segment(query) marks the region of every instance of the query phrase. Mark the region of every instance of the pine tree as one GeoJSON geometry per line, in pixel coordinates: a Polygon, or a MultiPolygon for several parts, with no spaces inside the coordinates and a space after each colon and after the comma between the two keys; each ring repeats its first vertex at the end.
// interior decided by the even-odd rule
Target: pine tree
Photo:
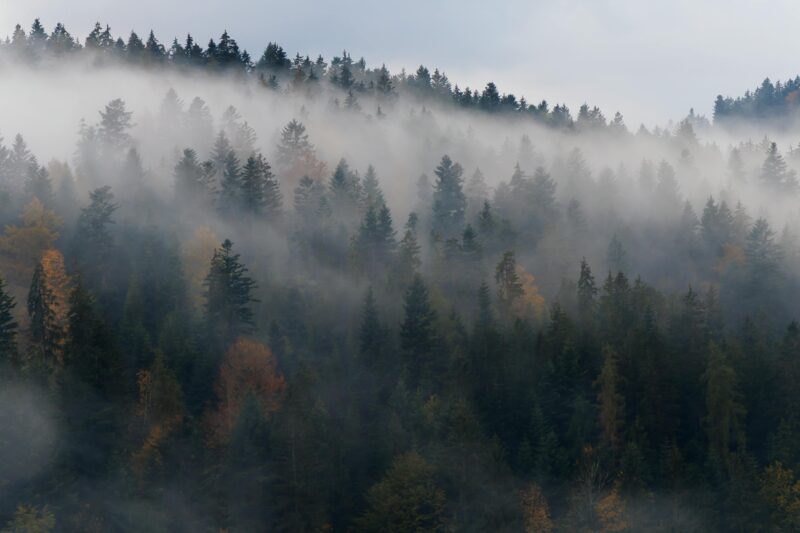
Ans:
{"type": "Polygon", "coordinates": [[[437,532],[446,530],[445,511],[446,496],[443,490],[436,485],[433,468],[420,456],[415,452],[410,452],[395,459],[391,467],[381,481],[370,488],[366,497],[368,507],[365,513],[357,521],[359,530],[367,532],[398,532],[402,531],[437,532]]]}
{"type": "Polygon", "coordinates": [[[374,296],[372,288],[370,287],[365,298],[362,314],[362,319],[359,334],[359,347],[362,364],[367,368],[377,369],[384,365],[386,332],[380,321],[378,309],[374,296]]]}
{"type": "Polygon", "coordinates": [[[400,284],[409,284],[421,265],[420,254],[420,246],[417,240],[417,214],[412,212],[409,216],[405,226],[405,231],[402,240],[400,241],[397,260],[398,280],[400,284]]]}
{"type": "Polygon", "coordinates": [[[709,451],[710,456],[718,460],[727,460],[735,445],[742,445],[742,422],[744,415],[744,410],[739,401],[735,372],[728,362],[724,353],[715,343],[711,342],[708,347],[708,360],[706,370],[703,379],[706,386],[706,423],[709,451]]]}
{"type": "Polygon", "coordinates": [[[614,234],[608,246],[606,257],[609,271],[613,273],[626,271],[628,269],[627,254],[616,234],[614,234]]]}
{"type": "Polygon", "coordinates": [[[183,156],[176,165],[174,170],[175,188],[176,199],[193,203],[202,200],[209,193],[207,181],[208,177],[199,162],[195,150],[186,148],[183,152],[183,156]]]}
{"type": "Polygon", "coordinates": [[[465,195],[467,202],[467,213],[466,218],[473,221],[489,198],[489,190],[483,174],[477,167],[470,180],[465,187],[465,195]]]}
{"type": "Polygon", "coordinates": [[[129,131],[132,126],[131,118],[133,113],[126,110],[125,102],[121,99],[114,99],[106,105],[104,111],[100,111],[101,119],[98,131],[99,139],[105,144],[107,148],[114,150],[120,150],[128,146],[131,141],[129,131]]]}
{"type": "Polygon", "coordinates": [[[10,185],[12,189],[20,189],[22,188],[31,166],[36,163],[35,159],[28,149],[25,141],[21,134],[16,134],[8,159],[8,170],[9,174],[8,179],[10,185]]]}
{"type": "Polygon", "coordinates": [[[43,265],[40,261],[35,268],[28,295],[27,307],[29,319],[29,337],[37,352],[38,359],[34,362],[38,366],[37,371],[48,374],[54,370],[61,362],[61,344],[64,332],[58,327],[55,312],[55,296],[47,282],[43,265]]]}
{"type": "Polygon", "coordinates": [[[413,389],[422,386],[428,390],[434,385],[433,379],[440,367],[437,350],[438,343],[436,329],[436,313],[431,307],[428,291],[420,275],[416,274],[405,295],[404,302],[405,317],[402,323],[400,332],[401,346],[405,354],[405,373],[408,386],[413,389]]]}
{"type": "Polygon", "coordinates": [[[39,167],[34,158],[29,166],[25,186],[25,192],[28,197],[37,197],[46,207],[52,207],[54,200],[52,183],[50,179],[48,171],[43,167],[39,167]]]}
{"type": "Polygon", "coordinates": [[[366,206],[371,206],[379,210],[385,202],[383,194],[380,187],[374,167],[369,165],[363,180],[364,201],[366,206]]]}
{"type": "Polygon", "coordinates": [[[762,166],[760,179],[769,187],[778,192],[793,194],[797,192],[798,184],[795,172],[788,169],[786,162],[778,151],[776,143],[772,142],[769,147],[767,154],[762,166]]]}
{"type": "Polygon", "coordinates": [[[94,259],[103,260],[107,258],[113,247],[113,236],[108,225],[115,223],[112,216],[118,207],[114,202],[114,196],[109,185],[94,190],[90,194],[90,205],[82,209],[78,221],[78,230],[77,239],[82,251],[84,261],[90,261],[90,254],[94,259]]]}
{"type": "Polygon", "coordinates": [[[510,314],[512,308],[517,300],[523,296],[523,288],[518,275],[514,251],[506,251],[495,269],[495,281],[497,285],[497,289],[498,303],[506,315],[510,314]]]}
{"type": "Polygon", "coordinates": [[[615,452],[619,451],[622,444],[622,430],[625,417],[625,402],[620,390],[620,377],[618,355],[609,345],[605,345],[602,350],[603,358],[603,365],[595,384],[598,389],[597,401],[599,406],[600,425],[602,430],[603,443],[615,452]]]}
{"type": "Polygon", "coordinates": [[[238,159],[233,150],[229,150],[225,156],[223,162],[219,196],[218,207],[223,213],[233,213],[243,202],[242,194],[241,171],[238,159]]]}
{"type": "Polygon", "coordinates": [[[13,315],[16,304],[14,297],[8,292],[4,278],[0,274],[0,365],[5,365],[12,361],[16,354],[16,337],[18,325],[13,315]]]}
{"type": "Polygon", "coordinates": [[[596,298],[598,291],[593,274],[585,258],[582,258],[580,266],[580,273],[577,285],[578,309],[578,315],[580,323],[585,329],[591,329],[596,311],[596,298]]]}
{"type": "Polygon", "coordinates": [[[294,118],[282,129],[280,141],[277,147],[278,157],[277,162],[282,168],[287,168],[307,155],[313,153],[314,147],[309,141],[305,126],[294,118]]]}
{"type": "Polygon", "coordinates": [[[273,172],[270,165],[260,153],[257,156],[257,163],[262,177],[263,191],[263,211],[266,219],[273,222],[277,220],[282,216],[283,208],[283,199],[277,177],[273,172]]]}
{"type": "MultiPolygon", "coordinates": [[[[255,215],[263,213],[265,201],[264,194],[265,176],[263,171],[264,167],[259,162],[256,155],[251,155],[247,160],[241,172],[241,189],[242,203],[246,212],[255,215]]],[[[223,188],[225,186],[223,181],[223,188]]]]}
{"type": "Polygon", "coordinates": [[[252,332],[254,328],[253,314],[250,305],[255,300],[251,294],[257,286],[255,281],[247,275],[247,269],[240,261],[240,256],[232,251],[233,243],[226,239],[219,249],[215,249],[211,262],[209,272],[204,282],[205,290],[205,318],[208,332],[219,347],[224,348],[238,336],[252,332]]]}
{"type": "Polygon", "coordinates": [[[462,188],[461,177],[463,170],[459,164],[452,161],[446,154],[435,171],[437,178],[434,188],[433,201],[433,230],[445,238],[458,235],[463,229],[466,205],[466,200],[462,188]]]}

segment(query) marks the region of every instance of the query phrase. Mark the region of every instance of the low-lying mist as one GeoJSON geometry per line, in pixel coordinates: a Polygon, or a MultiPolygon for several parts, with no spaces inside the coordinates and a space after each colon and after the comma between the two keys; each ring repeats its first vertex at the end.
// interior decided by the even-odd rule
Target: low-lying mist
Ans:
{"type": "MultiPolygon", "coordinates": [[[[714,123],[694,113],[648,130],[584,105],[574,117],[566,107],[530,106],[489,86],[470,97],[437,71],[393,74],[348,58],[290,61],[272,42],[261,61],[224,69],[215,54],[198,48],[203,68],[183,65],[161,47],[159,63],[122,61],[99,51],[24,61],[18,34],[0,49],[0,425],[11,429],[0,438],[0,521],[13,530],[105,531],[516,530],[537,531],[751,530],[753,524],[796,525],[799,397],[800,233],[800,150],[790,128],[773,133],[762,120],[714,123]]],[[[134,38],[114,46],[129,58],[134,38]]]]}

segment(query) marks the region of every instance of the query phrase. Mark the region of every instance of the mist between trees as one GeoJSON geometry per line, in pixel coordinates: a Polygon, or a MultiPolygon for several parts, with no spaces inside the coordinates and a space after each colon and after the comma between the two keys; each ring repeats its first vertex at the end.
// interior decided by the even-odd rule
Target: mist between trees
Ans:
{"type": "Polygon", "coordinates": [[[713,123],[693,112],[676,124],[630,132],[619,112],[611,121],[587,104],[573,120],[566,106],[530,105],[489,85],[480,93],[459,89],[437,70],[394,74],[349,57],[292,60],[273,42],[259,61],[251,61],[226,33],[216,44],[160,46],[157,39],[117,41],[100,26],[79,47],[62,26],[49,34],[36,25],[0,46],[0,238],[0,521],[11,531],[341,531],[793,531],[800,527],[800,419],[800,361],[797,151],[790,130],[762,116],[743,114],[713,123]]]}

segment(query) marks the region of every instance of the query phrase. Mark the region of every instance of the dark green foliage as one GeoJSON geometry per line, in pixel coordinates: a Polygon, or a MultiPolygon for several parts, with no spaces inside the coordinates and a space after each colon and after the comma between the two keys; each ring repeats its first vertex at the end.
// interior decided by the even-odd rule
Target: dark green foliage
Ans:
{"type": "Polygon", "coordinates": [[[462,188],[462,182],[461,177],[463,170],[459,164],[452,161],[446,154],[435,171],[437,178],[434,188],[433,201],[433,230],[444,237],[452,236],[461,232],[463,228],[466,205],[466,200],[462,188]]]}
{"type": "Polygon", "coordinates": [[[211,262],[209,272],[204,281],[205,291],[205,316],[208,334],[218,347],[223,349],[240,335],[251,332],[254,326],[251,303],[255,301],[252,294],[257,285],[255,281],[247,275],[247,269],[239,260],[240,256],[232,251],[233,243],[226,239],[214,253],[211,262]]]}
{"type": "Polygon", "coordinates": [[[14,318],[13,314],[16,304],[15,300],[7,291],[7,287],[4,279],[0,275],[0,364],[5,365],[12,361],[16,354],[16,337],[18,325],[14,318]]]}
{"type": "Polygon", "coordinates": [[[404,359],[405,373],[408,386],[412,389],[422,385],[427,389],[437,386],[433,381],[442,369],[440,346],[436,331],[436,312],[432,309],[427,289],[420,275],[416,274],[405,295],[404,303],[405,315],[400,331],[401,346],[405,355],[404,359]]]}

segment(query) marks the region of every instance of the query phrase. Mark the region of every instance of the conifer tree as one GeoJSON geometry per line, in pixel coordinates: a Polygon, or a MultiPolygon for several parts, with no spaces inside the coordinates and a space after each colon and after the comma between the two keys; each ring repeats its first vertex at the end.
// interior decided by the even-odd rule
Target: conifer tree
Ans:
{"type": "MultiPolygon", "coordinates": [[[[218,208],[224,213],[233,213],[243,203],[242,192],[241,171],[238,159],[233,150],[229,150],[223,161],[219,195],[218,208]]],[[[256,169],[255,173],[256,181],[258,178],[258,173],[256,169]]],[[[256,167],[254,162],[254,169],[256,167]]]]}
{"type": "Polygon", "coordinates": [[[378,309],[373,292],[372,287],[370,287],[364,300],[361,325],[359,332],[359,347],[362,360],[365,367],[375,369],[380,367],[386,363],[382,360],[386,356],[385,349],[385,344],[386,332],[380,321],[378,309]]]}
{"type": "Polygon", "coordinates": [[[13,314],[16,304],[14,297],[8,291],[4,278],[0,274],[0,364],[4,365],[10,362],[16,354],[16,337],[18,325],[13,314]]]}
{"type": "Polygon", "coordinates": [[[82,209],[78,221],[78,230],[77,239],[80,247],[83,260],[92,262],[106,260],[113,247],[113,237],[109,226],[114,223],[112,216],[118,207],[114,202],[114,196],[109,185],[94,190],[90,194],[90,205],[82,209]]]}
{"type": "Polygon", "coordinates": [[[466,200],[462,188],[461,177],[463,170],[459,164],[452,161],[449,156],[445,155],[435,170],[437,180],[434,187],[433,202],[433,230],[445,238],[459,234],[463,228],[466,205],[466,200]]]}
{"type": "Polygon", "coordinates": [[[708,360],[706,370],[703,379],[706,386],[706,423],[709,451],[710,456],[717,460],[727,460],[735,445],[741,445],[742,422],[744,415],[744,410],[739,401],[735,372],[728,362],[724,352],[715,343],[711,342],[708,347],[708,360]]]}
{"type": "Polygon", "coordinates": [[[48,281],[44,265],[41,260],[35,268],[28,295],[29,337],[38,352],[37,356],[41,359],[36,363],[43,365],[39,370],[49,372],[61,364],[63,357],[62,348],[65,332],[57,315],[57,297],[48,281]]]}
{"type": "Polygon", "coordinates": [[[606,345],[602,349],[603,361],[602,369],[595,383],[598,390],[597,401],[599,405],[599,414],[604,444],[614,451],[619,451],[622,444],[622,429],[625,416],[625,407],[624,398],[620,391],[620,375],[618,365],[618,355],[610,346],[606,345]]]}
{"type": "Polygon", "coordinates": [[[383,194],[380,187],[374,167],[369,165],[363,180],[364,201],[366,206],[372,206],[376,209],[380,209],[385,202],[383,194]]]}
{"type": "Polygon", "coordinates": [[[405,370],[408,386],[412,388],[423,386],[429,389],[433,386],[432,379],[439,369],[438,352],[438,343],[436,331],[436,313],[431,307],[428,291],[420,275],[416,274],[405,295],[404,302],[405,317],[401,325],[400,335],[401,345],[405,354],[405,370]]]}
{"type": "Polygon", "coordinates": [[[107,148],[114,150],[119,150],[127,147],[131,140],[129,131],[132,126],[131,118],[132,112],[127,111],[125,103],[122,99],[114,99],[106,105],[104,111],[100,111],[101,119],[98,130],[99,139],[104,143],[107,148]]]}
{"type": "Polygon", "coordinates": [[[218,345],[223,348],[239,336],[252,332],[254,328],[253,315],[250,304],[256,301],[251,294],[257,286],[255,281],[247,275],[247,268],[241,263],[239,254],[232,253],[233,243],[226,239],[215,252],[211,260],[210,269],[204,283],[205,289],[205,318],[208,332],[218,345]]]}
{"type": "Polygon", "coordinates": [[[412,212],[409,215],[403,236],[399,244],[397,263],[399,282],[409,284],[421,265],[420,254],[420,246],[417,240],[417,214],[412,212]]]}
{"type": "Polygon", "coordinates": [[[183,156],[176,165],[174,170],[175,188],[176,199],[183,201],[197,202],[203,199],[208,193],[208,176],[204,171],[198,160],[196,152],[192,149],[188,148],[183,151],[183,156]]]}
{"type": "Polygon", "coordinates": [[[518,275],[514,251],[506,251],[495,269],[495,280],[497,287],[498,303],[506,314],[510,313],[513,306],[516,301],[523,296],[523,288],[518,275]]]}

